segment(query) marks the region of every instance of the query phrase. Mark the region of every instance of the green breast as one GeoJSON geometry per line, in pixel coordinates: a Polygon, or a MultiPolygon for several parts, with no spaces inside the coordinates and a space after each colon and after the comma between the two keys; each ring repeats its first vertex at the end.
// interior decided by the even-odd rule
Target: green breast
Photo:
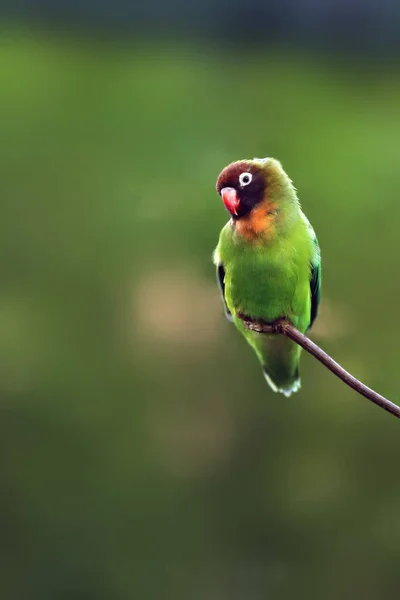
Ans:
{"type": "Polygon", "coordinates": [[[297,326],[304,330],[308,326],[310,315],[310,263],[312,248],[312,241],[306,228],[301,223],[286,237],[277,239],[272,243],[250,245],[235,239],[234,231],[224,237],[221,246],[222,259],[226,273],[225,282],[225,294],[228,307],[234,315],[240,312],[252,317],[270,321],[286,316],[297,326]]]}

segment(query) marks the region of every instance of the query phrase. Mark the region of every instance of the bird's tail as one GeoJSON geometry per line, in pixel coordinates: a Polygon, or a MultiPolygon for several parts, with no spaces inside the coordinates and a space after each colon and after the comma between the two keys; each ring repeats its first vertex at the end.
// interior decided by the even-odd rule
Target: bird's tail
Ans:
{"type": "Polygon", "coordinates": [[[297,368],[294,374],[291,378],[283,380],[279,378],[273,378],[264,366],[263,371],[266,380],[269,385],[274,392],[281,393],[287,397],[289,397],[294,393],[298,391],[301,387],[301,379],[299,373],[299,369],[297,368]]]}

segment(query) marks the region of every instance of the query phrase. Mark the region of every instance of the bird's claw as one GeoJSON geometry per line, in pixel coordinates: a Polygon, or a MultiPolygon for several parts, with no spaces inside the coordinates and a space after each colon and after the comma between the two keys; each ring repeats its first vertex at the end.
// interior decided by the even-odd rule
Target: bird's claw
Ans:
{"type": "Polygon", "coordinates": [[[263,325],[259,322],[251,321],[245,321],[246,326],[251,330],[256,332],[261,333],[263,329],[263,325]]]}
{"type": "Polygon", "coordinates": [[[283,326],[286,322],[286,319],[282,317],[271,322],[267,322],[260,319],[256,320],[242,313],[239,313],[238,316],[243,322],[246,328],[252,331],[259,333],[282,333],[283,326]]]}

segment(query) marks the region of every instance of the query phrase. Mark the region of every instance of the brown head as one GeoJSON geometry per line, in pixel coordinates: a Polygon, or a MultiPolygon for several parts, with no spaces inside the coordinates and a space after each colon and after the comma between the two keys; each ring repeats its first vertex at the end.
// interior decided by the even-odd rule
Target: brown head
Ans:
{"type": "Polygon", "coordinates": [[[283,200],[290,198],[296,200],[295,192],[290,180],[282,168],[280,162],[272,158],[243,160],[230,163],[219,175],[216,186],[217,191],[221,196],[225,206],[235,221],[247,216],[263,202],[274,204],[274,209],[279,208],[275,205],[283,200]]]}
{"type": "Polygon", "coordinates": [[[237,234],[249,241],[255,241],[259,239],[273,239],[277,233],[290,223],[289,215],[298,213],[293,208],[298,205],[296,193],[291,181],[283,169],[279,161],[272,158],[256,159],[250,160],[242,160],[231,163],[219,175],[216,186],[217,191],[221,196],[225,206],[231,215],[237,234]]]}

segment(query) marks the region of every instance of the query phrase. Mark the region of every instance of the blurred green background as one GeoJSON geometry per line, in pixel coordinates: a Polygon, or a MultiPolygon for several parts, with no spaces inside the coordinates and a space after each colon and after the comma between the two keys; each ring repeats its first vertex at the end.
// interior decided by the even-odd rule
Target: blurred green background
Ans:
{"type": "Polygon", "coordinates": [[[1,218],[0,373],[1,398],[0,465],[1,598],[5,600],[101,599],[114,600],[221,600],[394,598],[400,582],[400,537],[399,422],[351,391],[310,356],[302,356],[303,390],[290,399],[272,394],[250,349],[224,318],[210,258],[227,215],[214,188],[218,172],[232,160],[256,156],[276,156],[294,180],[304,209],[317,232],[323,255],[323,302],[313,338],[356,376],[394,401],[400,401],[398,324],[400,83],[396,64],[322,55],[278,45],[251,49],[202,41],[60,33],[54,28],[3,27],[0,49],[1,218]]]}

